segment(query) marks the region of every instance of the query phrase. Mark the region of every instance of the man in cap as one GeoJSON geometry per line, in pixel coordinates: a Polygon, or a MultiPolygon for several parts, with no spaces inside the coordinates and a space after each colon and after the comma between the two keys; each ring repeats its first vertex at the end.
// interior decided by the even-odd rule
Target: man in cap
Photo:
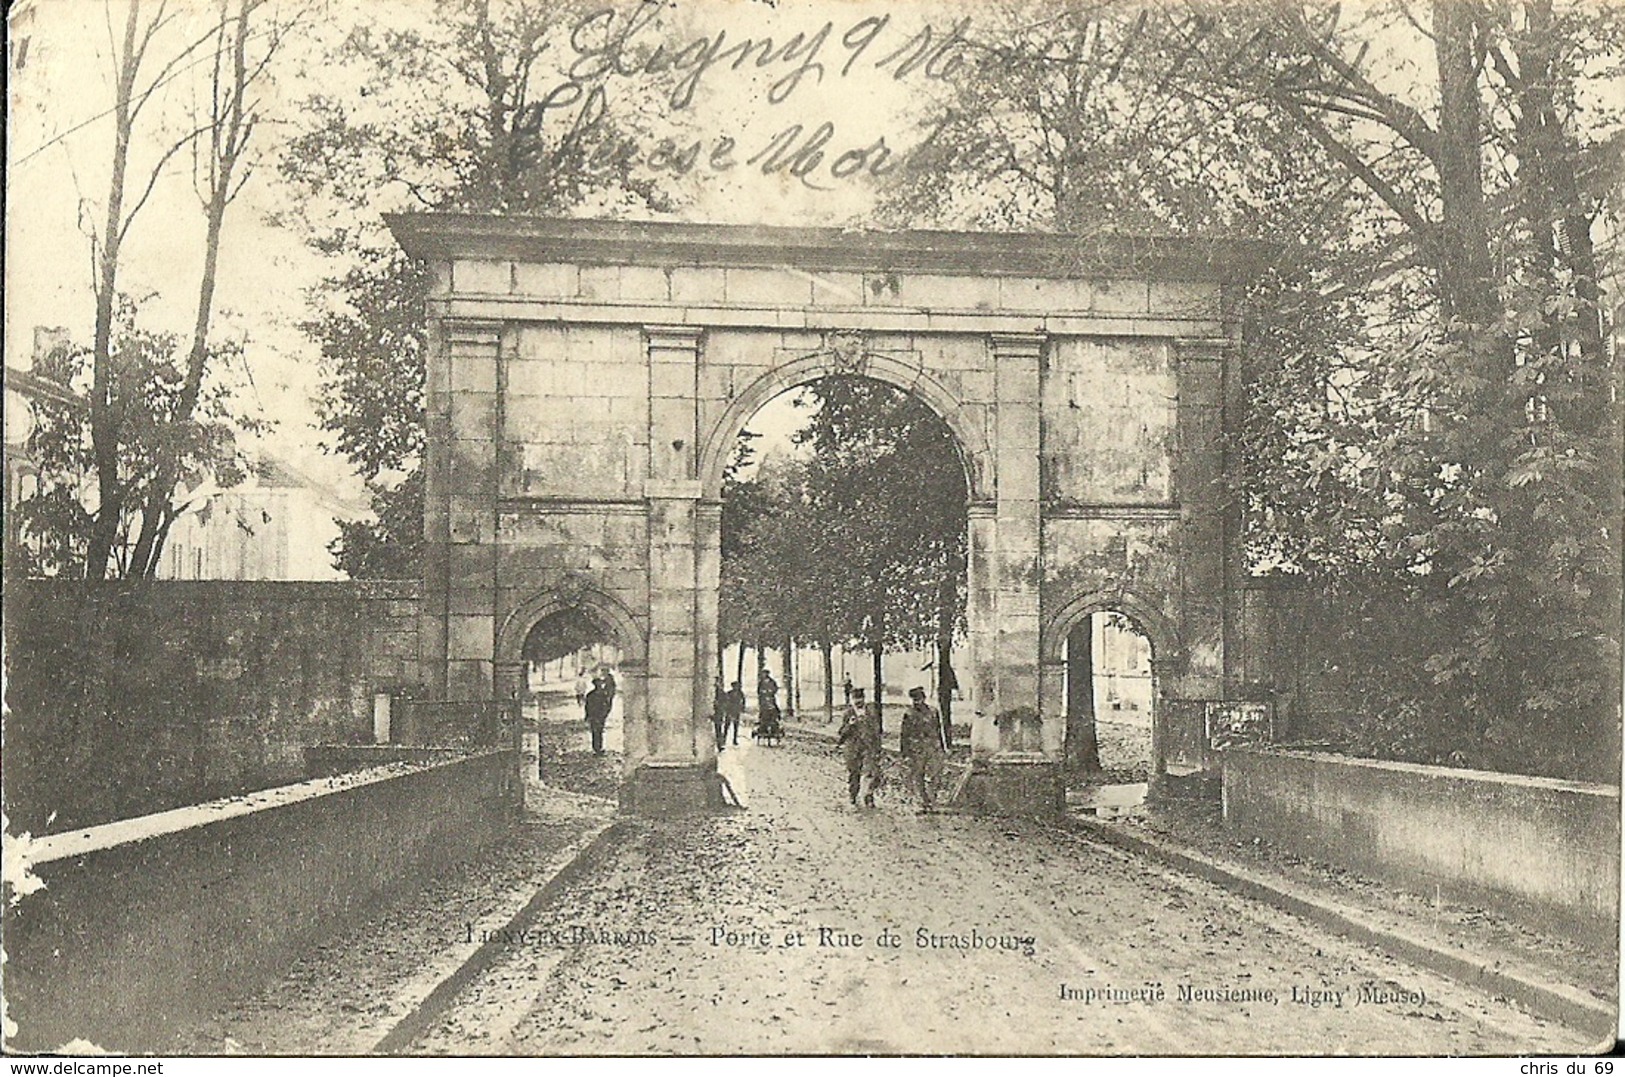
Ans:
{"type": "Polygon", "coordinates": [[[934,805],[934,786],[940,782],[946,751],[940,715],[926,700],[926,691],[922,686],[910,689],[911,705],[904,714],[900,734],[900,748],[910,786],[919,802],[921,812],[930,811],[934,805]]]}
{"type": "Polygon", "coordinates": [[[865,689],[854,686],[851,701],[847,706],[837,738],[838,743],[843,746],[848,779],[849,798],[855,806],[861,794],[865,806],[874,807],[874,790],[880,767],[880,723],[878,709],[865,703],[865,689]]]}
{"type": "Polygon", "coordinates": [[[587,694],[584,701],[585,716],[590,732],[593,755],[604,756],[604,736],[605,728],[612,704],[613,697],[602,676],[593,679],[593,687],[587,694]]]}

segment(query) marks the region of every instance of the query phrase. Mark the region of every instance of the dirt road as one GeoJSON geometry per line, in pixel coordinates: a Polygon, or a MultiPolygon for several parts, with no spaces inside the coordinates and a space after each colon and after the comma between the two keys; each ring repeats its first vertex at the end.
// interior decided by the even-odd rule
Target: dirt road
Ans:
{"type": "Polygon", "coordinates": [[[921,815],[894,784],[871,811],[848,806],[839,760],[825,741],[793,738],[781,748],[743,747],[724,753],[724,771],[749,809],[722,816],[651,823],[562,894],[525,937],[501,941],[506,952],[411,1049],[411,1053],[566,1054],[825,1053],[1520,1054],[1587,1050],[1585,1037],[1212,886],[1082,839],[1060,827],[941,814],[921,815]]]}

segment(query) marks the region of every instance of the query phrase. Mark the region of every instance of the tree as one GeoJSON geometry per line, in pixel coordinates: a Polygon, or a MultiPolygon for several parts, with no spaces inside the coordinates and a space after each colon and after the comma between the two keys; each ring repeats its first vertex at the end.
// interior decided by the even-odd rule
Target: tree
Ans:
{"type": "MultiPolygon", "coordinates": [[[[937,653],[941,707],[945,721],[951,720],[951,678],[940,671],[950,670],[953,643],[964,627],[967,515],[968,496],[964,467],[956,442],[946,423],[918,398],[875,380],[833,377],[814,382],[809,389],[819,403],[810,424],[797,438],[813,450],[810,484],[813,500],[833,526],[838,558],[859,569],[851,575],[843,613],[847,633],[877,656],[892,648],[934,648],[937,653]]],[[[881,688],[876,672],[877,700],[881,688]]]]}
{"type": "Polygon", "coordinates": [[[949,668],[953,641],[964,629],[964,585],[967,494],[963,467],[950,429],[923,402],[900,390],[868,379],[833,377],[813,382],[802,391],[810,411],[808,424],[792,438],[807,455],[760,469],[752,479],[725,483],[723,522],[723,637],[778,647],[786,637],[816,645],[826,656],[826,703],[834,693],[828,655],[834,645],[857,644],[877,657],[894,648],[936,647],[941,668],[949,668]]]}
{"type": "MultiPolygon", "coordinates": [[[[245,462],[235,447],[238,432],[256,432],[260,425],[233,415],[229,388],[205,381],[187,422],[175,418],[186,390],[186,371],[179,361],[180,338],[137,328],[135,306],[126,299],[117,306],[108,352],[118,382],[111,397],[120,402],[118,467],[112,476],[114,500],[124,511],[114,519],[109,564],[102,570],[123,579],[143,575],[134,561],[134,533],[143,523],[139,507],[149,502],[156,484],[177,479],[193,489],[209,484],[230,487],[243,480],[245,462]]],[[[75,405],[45,400],[39,406],[39,422],[27,446],[39,469],[37,489],[15,507],[19,521],[16,570],[25,575],[83,576],[100,515],[84,508],[86,492],[107,487],[96,465],[91,413],[75,405]]],[[[40,374],[64,385],[84,385],[95,361],[93,348],[63,344],[41,358],[40,374]]],[[[206,363],[225,364],[236,351],[233,345],[212,345],[206,363]]]]}
{"type": "Polygon", "coordinates": [[[1619,72],[1621,22],[1615,10],[1540,0],[1474,5],[1440,0],[1426,24],[1404,4],[1196,7],[1143,11],[1077,3],[986,26],[975,76],[952,86],[926,157],[952,177],[939,188],[924,170],[902,175],[887,198],[892,213],[952,215],[986,225],[1094,230],[1103,220],[1176,233],[1199,228],[1296,241],[1280,244],[1249,290],[1244,367],[1248,412],[1236,439],[1254,570],[1292,573],[1324,598],[1314,647],[1357,691],[1353,740],[1366,749],[1440,761],[1610,776],[1595,743],[1617,744],[1620,550],[1618,369],[1606,348],[1593,229],[1620,160],[1620,120],[1601,92],[1619,72]],[[1430,64],[1413,70],[1388,60],[1390,43],[1407,38],[1429,42],[1430,64]]]}
{"type": "Polygon", "coordinates": [[[113,147],[104,228],[92,237],[92,256],[96,272],[92,386],[90,405],[95,470],[98,482],[98,506],[93,519],[84,565],[87,579],[104,578],[123,512],[118,476],[121,402],[114,395],[113,339],[122,243],[170,157],[184,145],[176,142],[152,169],[147,187],[127,212],[125,206],[130,147],[139,114],[170,70],[185,58],[185,53],[175,56],[156,76],[140,86],[141,71],[153,39],[172,17],[161,4],[154,16],[143,22],[140,0],[131,0],[127,8],[124,32],[114,63],[113,147]]]}
{"type": "Polygon", "coordinates": [[[638,117],[641,88],[611,72],[573,82],[562,71],[565,43],[581,9],[566,0],[437,0],[429,20],[415,26],[390,17],[356,26],[336,48],[330,61],[361,74],[352,94],[316,93],[303,104],[308,123],[282,154],[281,169],[313,247],[343,266],[309,294],[313,312],[303,328],[320,345],[328,370],[328,398],[319,406],[322,424],[367,483],[377,521],[343,526],[334,550],[336,566],[355,574],[418,575],[424,489],[418,473],[423,445],[424,311],[429,282],[423,268],[400,254],[381,227],[380,210],[409,208],[558,214],[593,198],[605,204],[667,205],[665,193],[622,154],[605,150],[623,144],[628,116],[638,117]]]}
{"type": "Polygon", "coordinates": [[[1618,72],[1619,19],[1614,11],[1531,2],[1481,6],[1441,2],[1432,7],[1433,72],[1418,93],[1367,60],[1372,39],[1405,13],[1382,11],[1372,23],[1345,22],[1335,10],[1259,15],[1222,84],[1265,101],[1316,139],[1333,161],[1368,192],[1407,268],[1375,283],[1390,290],[1402,281],[1414,299],[1390,313],[1374,288],[1364,295],[1368,339],[1379,348],[1360,389],[1369,402],[1350,412],[1362,425],[1322,441],[1314,474],[1356,489],[1362,557],[1307,565],[1354,618],[1342,626],[1342,639],[1399,621],[1385,648],[1359,647],[1380,679],[1366,706],[1378,727],[1411,726],[1410,750],[1430,760],[1612,776],[1598,744],[1618,744],[1620,446],[1617,367],[1605,348],[1592,229],[1618,158],[1619,116],[1587,103],[1589,85],[1618,72]]]}
{"type": "Polygon", "coordinates": [[[743,683],[747,639],[759,638],[757,628],[752,624],[755,614],[752,600],[757,591],[754,582],[757,575],[749,559],[752,531],[761,525],[771,508],[770,500],[761,484],[742,477],[755,458],[753,444],[758,435],[747,429],[739,434],[728,464],[724,470],[720,527],[721,569],[719,587],[719,664],[724,641],[737,642],[739,649],[734,679],[743,683]]]}
{"type": "Polygon", "coordinates": [[[1072,775],[1096,774],[1102,770],[1094,705],[1093,670],[1093,634],[1092,615],[1087,615],[1070,631],[1066,646],[1066,677],[1067,689],[1064,750],[1065,770],[1072,775]]]}
{"type": "Polygon", "coordinates": [[[333,545],[334,564],[353,578],[409,578],[419,574],[423,523],[423,478],[416,465],[424,450],[424,395],[426,300],[429,285],[424,268],[399,252],[364,251],[338,285],[350,301],[343,307],[324,309],[301,327],[311,338],[322,342],[323,354],[329,365],[329,394],[316,404],[322,429],[335,436],[334,448],[348,457],[366,483],[376,520],[340,521],[340,535],[333,545]]]}
{"type": "MultiPolygon", "coordinates": [[[[226,211],[240,193],[253,170],[248,156],[251,137],[261,117],[258,93],[280,43],[296,21],[267,20],[269,27],[256,24],[267,0],[220,0],[219,19],[210,45],[213,63],[210,93],[198,140],[207,140],[207,150],[194,150],[193,176],[205,218],[202,265],[195,316],[182,384],[169,417],[176,424],[191,423],[198,407],[211,350],[209,336],[215,296],[218,261],[226,211]]],[[[160,458],[143,503],[141,527],[131,555],[131,575],[153,577],[177,509],[172,503],[183,462],[177,457],[160,458]]]]}
{"type": "MultiPolygon", "coordinates": [[[[224,211],[243,185],[239,172],[258,113],[249,93],[265,74],[286,24],[263,35],[250,56],[251,17],[267,0],[238,0],[234,13],[223,0],[216,19],[204,31],[186,41],[153,70],[152,49],[174,27],[185,25],[164,0],[144,14],[142,0],[128,0],[123,36],[113,59],[113,147],[103,227],[92,235],[95,304],[90,401],[90,419],[98,498],[84,560],[86,578],[102,579],[107,573],[121,528],[129,521],[123,498],[130,492],[122,476],[126,416],[141,409],[139,403],[120,398],[114,352],[123,243],[174,157],[207,137],[209,152],[198,156],[195,174],[204,203],[206,223],[199,301],[181,387],[166,415],[171,423],[190,424],[202,397],[205,371],[211,351],[208,335],[224,211]],[[128,185],[132,145],[142,133],[138,120],[158,91],[205,49],[214,61],[209,112],[163,150],[147,172],[145,186],[131,200],[128,185]]],[[[171,501],[183,462],[157,443],[159,458],[142,491],[140,532],[122,570],[143,578],[154,573],[174,511],[171,501]]],[[[178,447],[189,439],[179,433],[172,441],[178,447]]]]}

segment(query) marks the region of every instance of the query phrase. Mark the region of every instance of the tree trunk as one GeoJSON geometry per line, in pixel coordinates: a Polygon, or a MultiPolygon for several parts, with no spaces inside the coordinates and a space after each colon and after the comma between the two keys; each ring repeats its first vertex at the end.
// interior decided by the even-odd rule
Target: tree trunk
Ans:
{"type": "MultiPolygon", "coordinates": [[[[217,192],[208,209],[205,237],[205,255],[194,328],[182,391],[169,420],[177,429],[191,422],[199,399],[208,356],[208,336],[216,278],[221,233],[228,192],[222,188],[217,192]]],[[[142,524],[132,557],[130,575],[137,578],[152,578],[155,574],[168,531],[165,521],[173,512],[172,500],[180,469],[179,449],[158,463],[158,474],[149,489],[142,515],[142,524]]]]}
{"type": "MultiPolygon", "coordinates": [[[[236,18],[222,20],[216,47],[216,90],[210,113],[209,195],[205,200],[204,257],[192,336],[181,391],[168,421],[178,429],[192,422],[200,396],[208,359],[208,344],[224,214],[241,186],[235,186],[237,167],[245,153],[255,119],[245,108],[245,99],[253,76],[249,73],[246,49],[252,0],[240,0],[236,18]],[[221,86],[220,80],[221,55],[230,49],[230,81],[221,86]],[[226,25],[233,24],[228,46],[226,25]]],[[[174,490],[180,474],[181,462],[178,448],[160,460],[143,509],[142,525],[132,558],[130,575],[140,578],[154,577],[169,529],[174,490]]]]}
{"type": "Polygon", "coordinates": [[[786,717],[793,717],[795,712],[795,676],[793,654],[794,642],[787,636],[783,642],[782,666],[783,672],[785,697],[783,710],[786,717]]]}
{"type": "Polygon", "coordinates": [[[871,648],[873,681],[874,685],[873,698],[878,712],[881,716],[883,725],[884,692],[883,671],[883,650],[881,646],[875,645],[871,648]]]}
{"type": "MultiPolygon", "coordinates": [[[[1554,93],[1556,58],[1560,38],[1550,0],[1532,0],[1524,5],[1528,30],[1517,39],[1517,66],[1522,80],[1518,92],[1517,153],[1525,219],[1545,262],[1536,268],[1550,281],[1560,266],[1572,272],[1576,296],[1583,306],[1576,313],[1574,331],[1585,365],[1607,363],[1596,260],[1586,200],[1581,196],[1573,163],[1577,151],[1558,114],[1554,93]]],[[[1560,408],[1576,420],[1570,427],[1589,433],[1608,421],[1608,392],[1582,391],[1560,408]]],[[[1545,350],[1555,350],[1562,335],[1554,329],[1545,350]]]]}
{"type": "Polygon", "coordinates": [[[105,578],[122,511],[122,491],[118,473],[118,453],[121,422],[111,353],[120,249],[125,222],[123,213],[124,189],[133,122],[132,99],[141,50],[137,44],[140,10],[139,0],[131,0],[127,12],[125,32],[116,72],[117,81],[114,109],[114,144],[105,229],[101,239],[97,269],[93,347],[93,381],[90,404],[93,452],[98,481],[98,504],[87,547],[85,579],[98,580],[105,578]]]}
{"type": "Polygon", "coordinates": [[[1498,301],[1489,242],[1483,182],[1482,115],[1479,80],[1483,61],[1476,44],[1478,15],[1473,7],[1458,0],[1437,0],[1433,6],[1435,47],[1440,93],[1438,144],[1435,162],[1440,178],[1440,249],[1436,254],[1444,316],[1485,327],[1495,320],[1498,301]]]}
{"type": "Polygon", "coordinates": [[[1094,693],[1092,655],[1092,615],[1084,617],[1069,635],[1067,640],[1066,717],[1064,764],[1068,773],[1076,775],[1097,774],[1102,770],[1094,709],[1094,693]]]}
{"type": "Polygon", "coordinates": [[[742,686],[745,666],[746,662],[746,644],[742,639],[738,644],[738,646],[735,681],[742,686]]]}
{"type": "Polygon", "coordinates": [[[956,583],[952,578],[947,578],[939,589],[939,597],[936,642],[937,660],[937,684],[938,706],[946,746],[952,747],[952,714],[953,692],[956,681],[956,675],[952,665],[952,655],[954,616],[954,598],[957,590],[956,583]]]}
{"type": "Polygon", "coordinates": [[[824,708],[826,725],[832,723],[834,714],[833,691],[832,645],[825,641],[820,647],[822,665],[824,692],[824,708]]]}

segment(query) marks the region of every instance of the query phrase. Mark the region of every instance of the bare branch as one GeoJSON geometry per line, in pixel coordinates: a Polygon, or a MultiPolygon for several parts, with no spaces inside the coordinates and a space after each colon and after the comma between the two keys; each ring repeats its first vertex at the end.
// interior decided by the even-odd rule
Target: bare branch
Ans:
{"type": "Polygon", "coordinates": [[[1381,121],[1410,142],[1432,160],[1436,160],[1438,149],[1438,135],[1417,110],[1379,89],[1359,69],[1311,31],[1300,15],[1297,19],[1287,18],[1280,20],[1311,52],[1334,71],[1344,83],[1344,92],[1352,95],[1372,108],[1381,116],[1381,121]]]}
{"type": "Polygon", "coordinates": [[[118,235],[121,242],[125,238],[137,215],[152,193],[156,184],[169,160],[178,152],[193,142],[202,134],[206,127],[198,127],[171,145],[161,156],[150,172],[144,190],[124,217],[118,229],[118,235]]]}
{"type": "Polygon", "coordinates": [[[235,185],[227,194],[225,198],[227,203],[233,202],[244,187],[254,172],[254,166],[251,164],[243,166],[242,174],[235,185]]]}
{"type": "Polygon", "coordinates": [[[1413,230],[1420,244],[1427,245],[1434,243],[1434,226],[1413,202],[1403,196],[1359,154],[1338,139],[1299,102],[1284,97],[1280,103],[1330,155],[1355,175],[1413,230]]]}
{"type": "Polygon", "coordinates": [[[1403,0],[1399,0],[1398,7],[1403,18],[1424,37],[1431,41],[1435,39],[1433,33],[1420,22],[1411,10],[1410,5],[1403,0]]]}

